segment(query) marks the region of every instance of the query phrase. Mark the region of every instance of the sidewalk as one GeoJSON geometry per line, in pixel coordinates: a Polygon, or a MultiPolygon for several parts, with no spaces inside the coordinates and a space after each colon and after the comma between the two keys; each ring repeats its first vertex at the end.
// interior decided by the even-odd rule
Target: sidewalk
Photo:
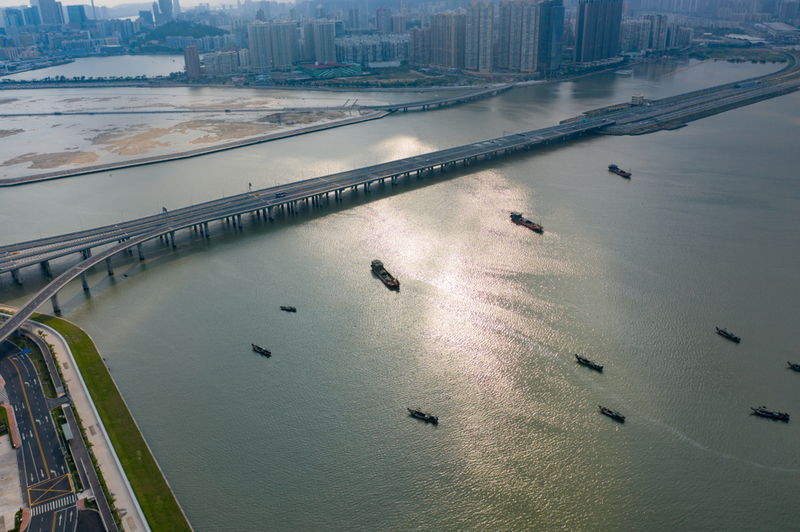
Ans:
{"type": "MultiPolygon", "coordinates": [[[[114,500],[113,504],[121,518],[123,529],[130,532],[141,532],[150,530],[109,440],[77,369],[66,342],[57,331],[33,321],[29,321],[24,326],[25,330],[37,335],[41,332],[46,335],[45,339],[52,347],[52,352],[63,376],[64,383],[69,392],[73,407],[79,415],[86,434],[87,444],[92,450],[109,491],[114,500]]],[[[10,307],[0,306],[3,310],[16,310],[10,307]]]]}

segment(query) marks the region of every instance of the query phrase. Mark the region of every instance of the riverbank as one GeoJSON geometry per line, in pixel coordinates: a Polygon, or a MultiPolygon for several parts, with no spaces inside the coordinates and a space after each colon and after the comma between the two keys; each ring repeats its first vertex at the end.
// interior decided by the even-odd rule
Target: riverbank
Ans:
{"type": "MultiPolygon", "coordinates": [[[[102,359],[92,339],[81,328],[66,320],[42,314],[35,314],[32,321],[42,326],[31,331],[35,334],[44,334],[62,373],[74,407],[86,431],[87,444],[91,448],[108,489],[114,500],[114,506],[125,530],[191,530],[189,523],[102,359]]],[[[5,310],[14,311],[9,307],[1,307],[5,310]]]]}
{"type": "Polygon", "coordinates": [[[0,187],[15,186],[56,179],[148,165],[191,158],[238,148],[306,134],[382,118],[390,113],[383,111],[373,111],[354,118],[340,120],[254,137],[214,145],[175,153],[153,156],[78,168],[10,178],[0,179],[0,187]]]}

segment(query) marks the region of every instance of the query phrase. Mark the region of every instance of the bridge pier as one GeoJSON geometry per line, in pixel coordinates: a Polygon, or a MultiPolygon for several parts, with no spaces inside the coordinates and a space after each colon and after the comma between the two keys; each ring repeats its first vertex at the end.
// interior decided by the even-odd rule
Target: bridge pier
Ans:
{"type": "Polygon", "coordinates": [[[50,298],[53,310],[53,313],[58,316],[61,315],[62,312],[58,302],[57,295],[58,294],[55,294],[50,298]]]}
{"type": "Polygon", "coordinates": [[[53,277],[50,265],[48,260],[46,260],[42,262],[41,261],[40,265],[44,275],[49,278],[53,277]]]}
{"type": "Polygon", "coordinates": [[[114,272],[111,257],[107,257],[105,260],[108,275],[110,276],[114,276],[114,272]]]}
{"type": "Polygon", "coordinates": [[[209,237],[210,239],[208,222],[204,222],[203,224],[204,230],[204,235],[207,240],[209,237]]]}
{"type": "Polygon", "coordinates": [[[83,289],[85,292],[89,292],[90,290],[86,274],[86,272],[81,272],[80,277],[83,289]]]}
{"type": "Polygon", "coordinates": [[[240,229],[241,229],[242,225],[242,217],[240,213],[236,218],[237,218],[237,224],[240,229]]]}
{"type": "Polygon", "coordinates": [[[20,278],[19,269],[12,269],[11,272],[12,278],[15,284],[22,286],[22,283],[20,278]]]}
{"type": "Polygon", "coordinates": [[[82,258],[85,260],[91,257],[92,255],[91,248],[87,248],[87,249],[81,251],[82,258]]]}
{"type": "Polygon", "coordinates": [[[177,248],[175,240],[175,231],[171,231],[169,234],[171,242],[171,245],[172,249],[176,249],[177,248]]]}
{"type": "Polygon", "coordinates": [[[142,243],[138,243],[140,244],[137,244],[137,249],[139,261],[141,262],[145,260],[145,257],[143,253],[142,243]]]}

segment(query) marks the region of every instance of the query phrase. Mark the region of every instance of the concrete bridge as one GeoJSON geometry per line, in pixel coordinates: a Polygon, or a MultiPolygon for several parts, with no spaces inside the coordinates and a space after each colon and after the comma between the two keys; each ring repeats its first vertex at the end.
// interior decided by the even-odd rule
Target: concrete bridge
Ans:
{"type": "Polygon", "coordinates": [[[191,230],[209,238],[212,222],[221,221],[241,227],[243,215],[248,213],[272,221],[276,215],[293,215],[302,204],[320,208],[328,203],[331,195],[340,202],[345,191],[362,189],[367,194],[373,184],[389,181],[394,185],[401,179],[409,179],[489,160],[523,150],[597,133],[626,134],[661,129],[665,119],[667,124],[683,123],[732,108],[800,89],[796,62],[777,73],[743,83],[725,85],[642,105],[618,106],[609,111],[571,119],[555,126],[505,136],[352,170],[264,189],[107,226],[0,247],[0,273],[10,273],[15,282],[21,283],[19,269],[38,265],[45,275],[52,278],[51,260],[73,254],[80,254],[80,261],[56,277],[33,297],[16,315],[0,327],[0,341],[6,338],[27,320],[35,310],[49,299],[56,314],[61,313],[56,293],[72,280],[80,276],[87,292],[86,270],[104,261],[108,274],[114,275],[112,257],[119,253],[132,253],[135,247],[140,262],[145,260],[143,243],[157,239],[176,247],[176,231],[191,230]]]}

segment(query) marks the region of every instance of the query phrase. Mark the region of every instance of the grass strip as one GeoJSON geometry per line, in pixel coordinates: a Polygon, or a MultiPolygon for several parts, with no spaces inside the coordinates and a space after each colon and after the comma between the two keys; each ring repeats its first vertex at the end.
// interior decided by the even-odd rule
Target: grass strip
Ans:
{"type": "Polygon", "coordinates": [[[94,403],[140,505],[152,530],[165,531],[191,531],[190,526],[132,417],[93,342],[85,332],[68,321],[50,316],[35,314],[33,319],[58,331],[67,341],[94,403]]]}
{"type": "Polygon", "coordinates": [[[8,433],[9,429],[9,422],[5,408],[0,407],[0,435],[4,435],[8,433]]]}

